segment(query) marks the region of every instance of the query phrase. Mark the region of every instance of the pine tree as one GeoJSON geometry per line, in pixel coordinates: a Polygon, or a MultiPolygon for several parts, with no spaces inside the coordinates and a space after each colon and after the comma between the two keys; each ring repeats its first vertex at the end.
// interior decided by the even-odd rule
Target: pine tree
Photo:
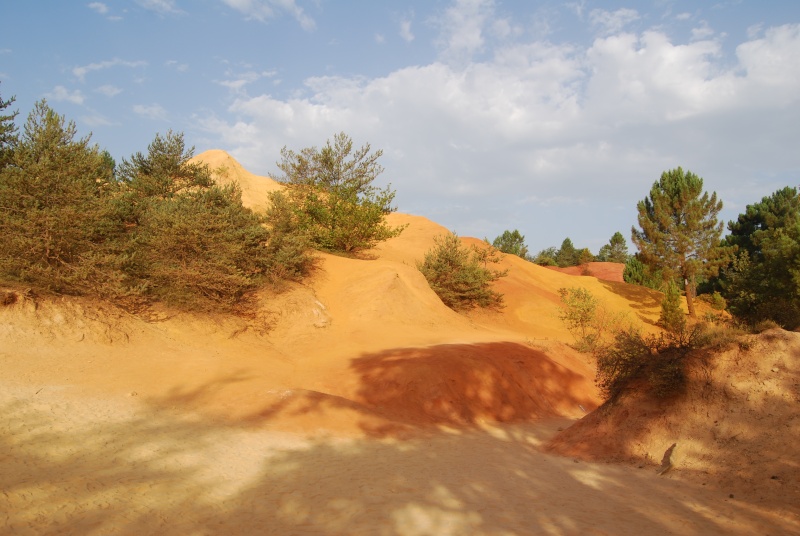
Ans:
{"type": "MultiPolygon", "coordinates": [[[[0,170],[10,162],[12,153],[18,141],[17,130],[14,120],[19,113],[15,111],[10,114],[0,114],[0,170]]],[[[14,96],[9,99],[4,101],[0,95],[0,113],[16,101],[14,96]]]]}
{"type": "Polygon", "coordinates": [[[722,207],[722,202],[717,200],[716,193],[703,192],[703,179],[689,171],[685,172],[679,167],[662,173],[660,180],[654,183],[648,196],[637,204],[639,230],[632,227],[632,240],[639,250],[643,261],[662,269],[667,280],[679,277],[683,280],[689,313],[691,317],[696,317],[693,303],[698,276],[712,276],[717,274],[720,267],[728,261],[732,249],[721,245],[720,239],[724,224],[717,221],[717,216],[722,207]]]}
{"type": "Polygon", "coordinates": [[[725,240],[726,244],[738,247],[737,257],[731,265],[724,269],[719,280],[720,286],[733,314],[754,324],[761,320],[773,320],[788,329],[793,329],[800,325],[800,195],[795,187],[786,187],[755,203],[746,207],[746,211],[728,225],[730,233],[725,240]]]}
{"type": "Polygon", "coordinates": [[[278,203],[287,203],[293,207],[296,224],[306,231],[315,245],[321,249],[351,253],[371,248],[380,242],[399,235],[405,226],[391,228],[385,221],[385,216],[396,209],[390,206],[396,193],[389,188],[379,189],[371,184],[384,169],[377,162],[383,151],[370,152],[370,145],[366,144],[359,149],[354,149],[352,140],[344,133],[339,133],[321,149],[314,147],[306,148],[297,153],[284,147],[281,152],[282,159],[277,164],[284,176],[277,178],[286,185],[286,194],[277,192],[278,203]]]}
{"type": "Polygon", "coordinates": [[[496,237],[492,243],[493,246],[502,252],[508,254],[516,255],[526,260],[528,253],[528,249],[525,243],[525,237],[516,229],[512,231],[505,230],[502,235],[496,237]]]}
{"type": "Polygon", "coordinates": [[[628,251],[626,242],[624,236],[619,232],[615,232],[608,244],[601,247],[598,256],[599,260],[604,262],[625,263],[628,258],[628,251]]]}

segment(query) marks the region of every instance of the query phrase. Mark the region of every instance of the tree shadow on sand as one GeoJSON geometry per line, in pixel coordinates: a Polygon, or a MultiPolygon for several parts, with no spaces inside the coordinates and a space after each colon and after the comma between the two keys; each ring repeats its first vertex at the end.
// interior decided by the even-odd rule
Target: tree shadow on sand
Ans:
{"type": "Polygon", "coordinates": [[[359,378],[357,391],[346,396],[299,389],[289,390],[277,400],[265,401],[265,405],[244,419],[253,424],[284,416],[297,417],[316,413],[323,415],[329,408],[353,411],[362,431],[372,437],[406,436],[410,431],[440,427],[471,428],[484,423],[511,422],[525,422],[548,417],[565,416],[578,417],[595,408],[598,400],[593,380],[577,373],[555,362],[543,352],[518,343],[495,342],[471,344],[453,344],[414,348],[397,348],[359,356],[351,360],[351,368],[359,378]]]}
{"type": "Polygon", "coordinates": [[[303,439],[261,430],[247,430],[143,407],[125,416],[95,420],[88,407],[60,405],[57,397],[43,400],[30,393],[0,405],[0,422],[6,423],[0,441],[0,503],[5,514],[0,521],[0,532],[11,534],[339,534],[420,535],[491,534],[559,534],[639,532],[654,534],[672,533],[677,526],[685,534],[721,533],[727,517],[736,518],[744,533],[753,532],[766,520],[759,512],[740,512],[709,495],[703,508],[692,507],[700,491],[630,469],[580,463],[541,454],[535,445],[543,439],[529,428],[510,426],[490,432],[477,430],[435,435],[410,441],[303,439]]]}

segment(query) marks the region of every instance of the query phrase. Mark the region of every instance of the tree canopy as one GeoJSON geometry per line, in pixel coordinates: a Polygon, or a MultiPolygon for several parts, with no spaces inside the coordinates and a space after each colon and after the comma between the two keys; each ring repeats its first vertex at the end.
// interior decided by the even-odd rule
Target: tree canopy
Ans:
{"type": "Polygon", "coordinates": [[[737,247],[738,253],[732,264],[723,270],[720,279],[723,295],[728,301],[732,314],[752,323],[768,318],[789,329],[793,329],[800,325],[800,197],[796,188],[786,187],[747,207],[745,213],[739,215],[736,221],[728,222],[730,233],[725,240],[726,244],[737,247]]]}
{"type": "Polygon", "coordinates": [[[16,124],[14,122],[18,112],[13,112],[9,114],[2,112],[15,102],[15,97],[5,100],[2,99],[2,95],[0,95],[0,169],[6,166],[9,162],[14,148],[18,140],[16,124]]]}
{"type": "Polygon", "coordinates": [[[351,253],[372,248],[380,242],[399,235],[405,227],[390,227],[385,220],[386,215],[396,209],[391,205],[396,193],[387,186],[381,190],[372,184],[383,171],[377,160],[383,155],[381,150],[371,153],[370,145],[366,144],[359,149],[355,149],[351,138],[343,132],[335,135],[321,150],[314,147],[305,148],[298,153],[284,147],[281,152],[281,161],[276,163],[283,174],[277,178],[287,186],[287,193],[279,192],[272,194],[272,201],[292,209],[282,214],[293,219],[292,224],[306,232],[315,246],[321,249],[351,253]]]}
{"type": "Polygon", "coordinates": [[[662,269],[665,276],[670,279],[681,278],[684,285],[689,314],[694,317],[695,313],[693,302],[698,276],[716,275],[720,266],[726,263],[729,258],[730,249],[721,245],[720,240],[723,224],[716,219],[723,205],[714,192],[710,197],[703,189],[703,179],[691,172],[679,167],[662,173],[660,180],[654,183],[648,196],[637,204],[639,229],[632,227],[632,238],[640,253],[643,261],[662,269]]]}
{"type": "Polygon", "coordinates": [[[7,162],[0,169],[0,281],[30,285],[40,290],[99,296],[136,309],[156,299],[187,309],[219,308],[238,304],[247,292],[255,290],[261,282],[300,276],[313,264],[305,242],[290,231],[277,232],[242,204],[238,186],[216,186],[207,166],[190,162],[194,149],[185,146],[182,134],[157,135],[146,154],[137,153],[123,162],[116,175],[112,156],[89,142],[89,137],[77,138],[75,124],[52,110],[44,100],[35,105],[18,139],[8,145],[7,162]]]}
{"type": "Polygon", "coordinates": [[[487,245],[483,250],[476,246],[468,247],[462,244],[460,239],[454,232],[434,238],[435,244],[434,248],[426,253],[423,261],[416,265],[428,282],[431,288],[440,298],[444,304],[455,310],[470,309],[476,307],[500,307],[503,301],[502,295],[491,288],[491,283],[505,276],[508,272],[491,269],[488,265],[499,261],[493,248],[487,245]]]}
{"type": "Polygon", "coordinates": [[[628,250],[626,241],[623,235],[619,232],[615,232],[609,241],[609,243],[601,247],[598,253],[598,260],[604,262],[625,263],[628,259],[628,250]]]}
{"type": "Polygon", "coordinates": [[[512,231],[507,230],[503,232],[503,234],[495,238],[491,245],[504,253],[515,255],[527,260],[528,253],[528,249],[525,243],[525,237],[516,229],[512,231]]]}

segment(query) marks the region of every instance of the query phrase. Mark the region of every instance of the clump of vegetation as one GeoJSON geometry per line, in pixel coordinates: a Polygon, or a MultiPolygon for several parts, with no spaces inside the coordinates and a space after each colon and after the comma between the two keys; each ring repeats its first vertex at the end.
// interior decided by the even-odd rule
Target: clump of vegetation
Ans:
{"type": "Polygon", "coordinates": [[[623,235],[619,232],[615,232],[609,241],[609,243],[601,247],[598,253],[597,260],[603,262],[625,263],[629,258],[627,244],[623,235]]]}
{"type": "Polygon", "coordinates": [[[489,264],[496,264],[500,260],[497,254],[497,250],[490,246],[482,248],[474,245],[470,247],[464,246],[455,232],[433,238],[435,242],[434,248],[426,253],[423,261],[417,264],[418,269],[422,272],[431,287],[445,305],[455,310],[464,310],[476,307],[501,307],[503,302],[503,295],[491,289],[491,283],[506,275],[508,271],[502,271],[490,268],[489,264]]]}
{"type": "Polygon", "coordinates": [[[381,190],[372,184],[384,169],[377,163],[382,151],[371,153],[369,144],[354,150],[352,139],[343,133],[339,133],[321,149],[314,147],[306,148],[297,153],[284,147],[281,152],[281,161],[276,164],[284,175],[277,177],[286,187],[286,191],[271,193],[271,202],[280,206],[282,211],[272,213],[283,218],[278,224],[284,228],[291,227],[306,235],[315,247],[322,250],[352,254],[372,248],[380,242],[398,236],[405,226],[391,227],[385,221],[385,216],[396,209],[391,204],[396,193],[388,186],[381,190]]]}
{"type": "Polygon", "coordinates": [[[525,237],[516,229],[512,231],[505,230],[502,235],[496,237],[492,243],[492,246],[503,253],[508,254],[515,255],[527,260],[528,258],[528,248],[525,244],[525,237]]]}
{"type": "Polygon", "coordinates": [[[596,345],[598,336],[596,324],[598,301],[587,289],[576,288],[562,288],[558,290],[563,305],[560,311],[559,317],[576,340],[578,350],[583,351],[591,351],[596,345]]]}
{"type": "Polygon", "coordinates": [[[190,163],[194,148],[186,149],[182,134],[157,135],[145,154],[137,153],[117,167],[110,155],[89,142],[89,138],[76,139],[76,127],[41,101],[32,110],[21,136],[12,142],[3,141],[4,161],[0,174],[0,279],[54,292],[100,296],[135,309],[157,300],[191,310],[229,308],[241,302],[245,295],[266,282],[299,276],[310,270],[313,260],[301,234],[275,228],[242,205],[238,186],[216,186],[206,165],[190,163]]]}
{"type": "Polygon", "coordinates": [[[737,221],[728,223],[730,233],[725,240],[726,244],[739,250],[736,258],[723,270],[717,282],[732,314],[752,326],[763,320],[771,320],[786,329],[794,329],[800,326],[800,226],[800,195],[795,187],[786,187],[764,198],[760,202],[747,206],[745,213],[739,215],[737,221]]]}
{"type": "Polygon", "coordinates": [[[609,333],[619,329],[626,322],[623,315],[610,313],[589,290],[578,287],[570,287],[557,290],[563,303],[558,316],[576,340],[576,349],[583,352],[594,352],[600,345],[605,344],[605,339],[609,333]]]}
{"type": "Polygon", "coordinates": [[[562,300],[561,319],[576,339],[576,350],[594,353],[597,359],[597,373],[596,382],[607,399],[613,400],[625,390],[638,382],[645,382],[656,396],[666,397],[678,392],[684,387],[686,359],[692,351],[703,348],[716,348],[740,340],[741,332],[725,328],[709,328],[701,324],[689,324],[681,307],[680,291],[676,285],[670,284],[662,302],[659,324],[664,330],[660,335],[643,335],[640,329],[621,318],[608,314],[593,295],[588,290],[580,288],[563,288],[558,290],[562,300]]]}
{"type": "Polygon", "coordinates": [[[696,291],[698,278],[717,275],[719,268],[729,261],[733,248],[722,244],[720,240],[723,224],[716,219],[723,205],[717,198],[716,193],[709,194],[703,191],[703,179],[689,171],[685,172],[679,167],[662,173],[660,180],[654,183],[648,196],[637,204],[639,229],[632,228],[632,240],[639,250],[640,260],[647,264],[661,269],[666,280],[679,280],[684,282],[688,313],[693,319],[696,315],[693,301],[696,291]]]}
{"type": "Polygon", "coordinates": [[[623,271],[623,278],[625,282],[661,291],[663,287],[664,283],[662,270],[644,263],[642,261],[637,254],[629,257],[625,263],[623,271]]]}

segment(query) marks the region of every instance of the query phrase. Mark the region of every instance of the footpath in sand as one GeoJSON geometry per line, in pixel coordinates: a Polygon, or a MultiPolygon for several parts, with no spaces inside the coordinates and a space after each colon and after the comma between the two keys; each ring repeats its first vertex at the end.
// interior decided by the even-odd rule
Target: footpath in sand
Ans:
{"type": "MultiPolygon", "coordinates": [[[[507,305],[501,310],[458,315],[441,304],[414,266],[445,229],[422,218],[393,213],[391,224],[410,224],[403,234],[377,248],[370,259],[359,260],[323,255],[314,277],[278,295],[264,294],[256,317],[195,316],[154,310],[146,320],[90,300],[25,296],[19,291],[0,310],[0,534],[374,534],[393,535],[532,534],[800,534],[797,506],[777,496],[796,492],[781,481],[759,489],[757,498],[721,478],[684,479],[679,466],[660,477],[650,462],[618,464],[589,461],[586,433],[574,442],[575,455],[551,454],[553,436],[593,411],[599,403],[591,360],[566,346],[570,339],[557,319],[558,287],[585,286],[612,308],[648,325],[659,315],[657,295],[619,282],[563,274],[506,256],[509,275],[497,283],[507,305]]],[[[200,155],[241,182],[254,207],[275,184],[247,173],[223,152],[200,155]]],[[[648,448],[665,450],[673,438],[648,436],[648,448]]],[[[796,464],[787,450],[785,464],[796,464]]]]}

